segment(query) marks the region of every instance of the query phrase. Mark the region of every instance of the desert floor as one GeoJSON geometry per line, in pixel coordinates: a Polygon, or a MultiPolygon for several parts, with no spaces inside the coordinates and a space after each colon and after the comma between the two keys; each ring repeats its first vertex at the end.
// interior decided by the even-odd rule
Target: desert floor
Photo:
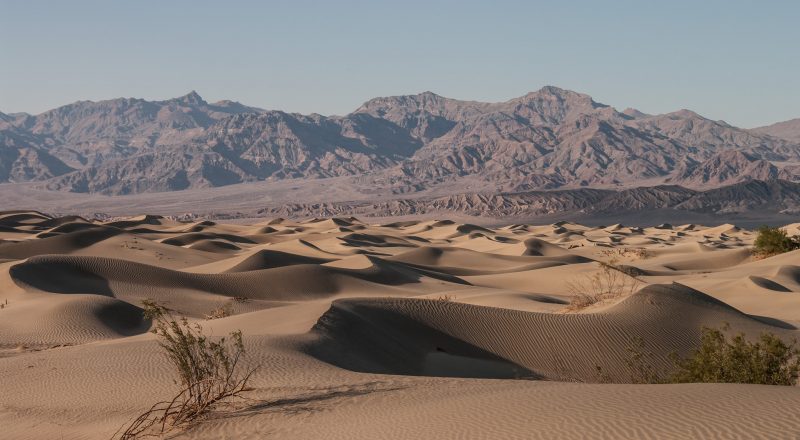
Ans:
{"type": "MultiPolygon", "coordinates": [[[[743,438],[800,439],[800,388],[730,384],[636,385],[628,364],[631,341],[641,340],[650,365],[660,372],[671,368],[670,353],[687,354],[698,344],[701,327],[729,324],[732,332],[772,332],[787,340],[798,337],[800,322],[800,250],[760,260],[751,255],[754,233],[732,226],[664,225],[647,229],[623,226],[589,227],[563,222],[543,226],[517,225],[491,229],[448,221],[413,221],[373,225],[351,218],[295,222],[278,219],[251,224],[181,223],[150,215],[101,223],[74,217],[51,218],[37,212],[0,213],[0,439],[105,439],[155,402],[173,397],[177,390],[173,373],[139,308],[143,299],[153,299],[198,322],[216,336],[242,329],[250,365],[260,365],[247,402],[215,412],[193,427],[173,434],[175,438],[366,439],[743,438]],[[599,272],[599,261],[614,262],[639,276],[635,292],[576,311],[567,310],[574,285],[599,272]],[[211,320],[205,317],[221,307],[229,307],[233,315],[211,320]]],[[[799,233],[798,225],[788,225],[789,233],[799,233]]]]}

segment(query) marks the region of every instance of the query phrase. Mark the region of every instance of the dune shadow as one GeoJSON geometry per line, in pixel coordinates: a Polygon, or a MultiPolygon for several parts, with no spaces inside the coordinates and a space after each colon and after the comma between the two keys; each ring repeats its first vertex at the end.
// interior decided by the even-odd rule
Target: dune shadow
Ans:
{"type": "Polygon", "coordinates": [[[249,401],[247,405],[232,412],[225,414],[223,418],[247,416],[268,412],[277,412],[293,414],[324,411],[333,407],[339,399],[355,397],[377,393],[385,393],[404,389],[408,386],[401,386],[387,382],[374,381],[361,384],[313,388],[307,392],[287,397],[272,399],[249,401]]]}
{"type": "Polygon", "coordinates": [[[759,321],[765,324],[785,329],[790,330],[797,330],[798,328],[791,324],[776,318],[764,316],[748,314],[748,316],[755,320],[759,321]]]}
{"type": "Polygon", "coordinates": [[[84,270],[77,264],[71,264],[67,261],[49,261],[42,259],[32,259],[26,262],[12,266],[8,271],[15,283],[30,286],[36,289],[53,293],[68,294],[84,294],[88,293],[111,297],[115,296],[107,279],[101,276],[84,270]]]}

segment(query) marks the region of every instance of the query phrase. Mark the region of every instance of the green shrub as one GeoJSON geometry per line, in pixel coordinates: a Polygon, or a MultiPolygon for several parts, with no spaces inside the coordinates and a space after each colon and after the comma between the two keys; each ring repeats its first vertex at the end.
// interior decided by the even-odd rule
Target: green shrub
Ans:
{"type": "MultiPolygon", "coordinates": [[[[789,345],[772,333],[762,333],[756,342],[749,342],[742,333],[729,337],[725,334],[729,328],[726,323],[721,329],[703,327],[700,346],[685,358],[681,358],[674,352],[671,356],[675,365],[671,371],[657,369],[653,367],[653,353],[645,349],[644,341],[640,337],[632,338],[626,349],[627,356],[625,363],[630,374],[630,383],[639,384],[683,383],[737,383],[779,385],[797,385],[800,372],[800,351],[793,340],[789,345]]],[[[600,366],[596,366],[597,381],[601,383],[611,383],[614,379],[600,366]]]]}
{"type": "Polygon", "coordinates": [[[800,351],[796,347],[796,343],[787,344],[772,333],[763,333],[756,342],[747,341],[742,333],[728,338],[724,332],[728,330],[727,324],[722,330],[703,327],[701,345],[688,358],[680,359],[675,356],[676,370],[672,375],[670,381],[676,383],[696,382],[764,384],[771,385],[793,385],[797,383],[800,366],[800,351]]]}
{"type": "Polygon", "coordinates": [[[159,402],[134,420],[120,435],[120,439],[133,439],[141,437],[161,435],[176,427],[192,422],[205,414],[218,403],[240,397],[242,393],[249,390],[247,383],[257,368],[245,368],[240,364],[245,354],[241,331],[230,333],[230,339],[223,337],[214,341],[205,336],[202,327],[198,324],[191,324],[185,317],[175,318],[169,309],[150,300],[144,300],[145,317],[154,321],[155,325],[152,332],[159,337],[159,344],[174,367],[178,378],[175,382],[181,387],[178,393],[172,400],[159,402]]]}
{"type": "Polygon", "coordinates": [[[779,228],[775,228],[763,226],[757,230],[759,231],[754,243],[755,251],[760,254],[767,256],[774,255],[791,251],[800,248],[800,237],[796,235],[792,237],[788,236],[786,230],[779,228]]]}

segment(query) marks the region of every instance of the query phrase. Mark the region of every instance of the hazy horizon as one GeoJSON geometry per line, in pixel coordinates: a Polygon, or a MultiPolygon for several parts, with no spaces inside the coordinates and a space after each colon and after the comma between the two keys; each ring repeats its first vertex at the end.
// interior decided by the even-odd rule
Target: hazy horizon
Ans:
{"type": "Polygon", "coordinates": [[[0,111],[37,113],[81,100],[98,101],[126,96],[158,101],[181,96],[194,89],[209,102],[228,99],[263,108],[302,113],[347,114],[372,97],[432,92],[453,99],[502,102],[548,85],[581,92],[620,110],[629,107],[656,114],[687,108],[709,118],[748,128],[800,117],[800,57],[792,56],[800,39],[800,3],[779,0],[766,5],[742,1],[711,1],[698,5],[685,1],[659,5],[628,1],[557,4],[506,1],[489,5],[451,1],[388,3],[348,1],[318,5],[308,1],[259,3],[240,1],[223,4],[181,1],[166,4],[150,1],[132,3],[89,0],[70,2],[28,2],[1,0],[6,13],[0,17],[0,45],[5,65],[0,71],[0,111]]]}

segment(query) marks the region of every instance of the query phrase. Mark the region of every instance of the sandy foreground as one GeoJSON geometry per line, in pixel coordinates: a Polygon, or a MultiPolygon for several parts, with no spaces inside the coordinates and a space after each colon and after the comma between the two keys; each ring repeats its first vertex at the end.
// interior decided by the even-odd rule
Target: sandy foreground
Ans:
{"type": "MultiPolygon", "coordinates": [[[[105,439],[155,402],[175,395],[174,375],[139,309],[142,299],[154,299],[199,322],[216,336],[241,328],[251,363],[261,365],[252,383],[251,402],[217,412],[190,429],[172,434],[174,438],[367,439],[573,439],[800,438],[800,388],[726,384],[632,385],[626,347],[640,337],[656,370],[668,370],[670,353],[686,354],[698,343],[701,327],[729,323],[732,330],[754,336],[767,330],[787,340],[798,337],[800,321],[800,250],[760,260],[750,254],[755,233],[732,226],[664,225],[647,229],[623,226],[589,227],[563,222],[542,226],[516,225],[493,229],[447,221],[410,221],[371,226],[351,217],[299,222],[276,219],[253,224],[181,223],[150,215],[102,223],[72,217],[51,218],[36,212],[0,212],[0,377],[0,439],[105,439]],[[571,283],[597,273],[599,261],[614,261],[635,270],[642,282],[637,293],[574,312],[566,312],[571,283]],[[228,304],[234,315],[207,321],[204,316],[228,304]],[[597,367],[616,383],[601,385],[597,367]]],[[[800,233],[798,224],[787,226],[790,233],[800,233]]]]}

